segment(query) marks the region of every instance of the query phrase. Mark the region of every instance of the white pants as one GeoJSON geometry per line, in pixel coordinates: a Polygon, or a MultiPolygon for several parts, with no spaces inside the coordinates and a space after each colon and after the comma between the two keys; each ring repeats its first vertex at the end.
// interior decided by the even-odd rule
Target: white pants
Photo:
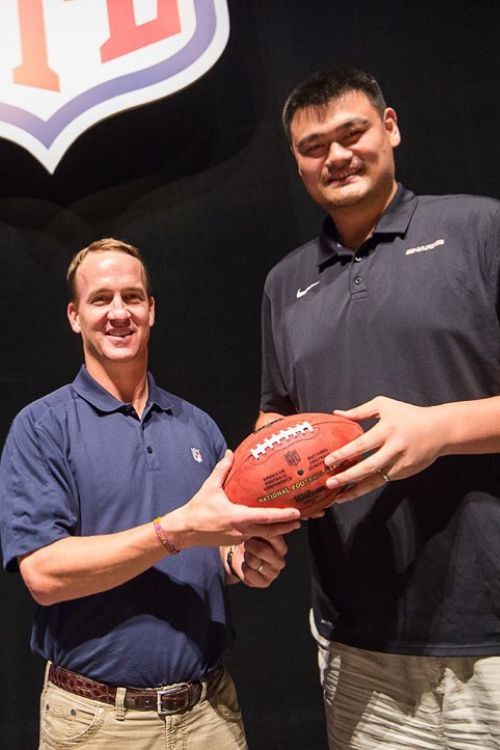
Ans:
{"type": "Polygon", "coordinates": [[[330,750],[500,750],[500,657],[445,657],[409,656],[368,651],[326,641],[315,633],[318,644],[318,657],[324,696],[330,750]]]}

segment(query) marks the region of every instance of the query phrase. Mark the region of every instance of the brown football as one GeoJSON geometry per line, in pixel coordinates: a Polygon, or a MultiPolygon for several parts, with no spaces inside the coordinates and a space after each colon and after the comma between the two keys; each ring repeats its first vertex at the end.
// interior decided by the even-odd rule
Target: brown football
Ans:
{"type": "Polygon", "coordinates": [[[301,512],[301,518],[307,518],[331,504],[339,490],[326,488],[325,483],[327,478],[355,463],[357,459],[346,461],[332,469],[325,467],[324,459],[327,455],[362,434],[363,430],[359,424],[344,417],[326,413],[302,413],[281,418],[272,422],[251,434],[236,448],[232,466],[224,484],[224,489],[231,502],[256,507],[297,507],[301,512]]]}

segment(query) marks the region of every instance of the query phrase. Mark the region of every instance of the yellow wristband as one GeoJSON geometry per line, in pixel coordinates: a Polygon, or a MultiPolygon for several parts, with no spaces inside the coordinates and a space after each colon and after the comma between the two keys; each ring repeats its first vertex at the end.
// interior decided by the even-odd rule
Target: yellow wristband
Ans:
{"type": "Polygon", "coordinates": [[[180,552],[168,538],[164,530],[161,525],[161,520],[159,516],[152,521],[156,533],[158,538],[164,547],[166,548],[170,555],[174,555],[180,552]]]}

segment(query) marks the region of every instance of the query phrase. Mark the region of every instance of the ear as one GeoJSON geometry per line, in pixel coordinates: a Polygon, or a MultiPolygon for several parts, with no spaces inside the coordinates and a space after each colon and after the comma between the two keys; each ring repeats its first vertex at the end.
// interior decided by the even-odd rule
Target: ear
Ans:
{"type": "Polygon", "coordinates": [[[74,333],[80,334],[81,332],[77,307],[74,301],[71,301],[67,307],[67,315],[70,325],[74,333]]]}
{"type": "Polygon", "coordinates": [[[292,142],[290,142],[289,145],[290,150],[294,158],[297,165],[297,170],[300,177],[302,178],[302,174],[298,158],[292,142]]]}
{"type": "Polygon", "coordinates": [[[151,296],[149,299],[149,319],[150,326],[151,328],[154,324],[155,320],[155,301],[154,297],[151,296]]]}
{"type": "Polygon", "coordinates": [[[394,109],[390,108],[385,109],[383,119],[385,128],[389,135],[389,139],[392,147],[395,148],[400,144],[401,140],[401,136],[398,125],[397,120],[398,120],[397,115],[394,109]]]}

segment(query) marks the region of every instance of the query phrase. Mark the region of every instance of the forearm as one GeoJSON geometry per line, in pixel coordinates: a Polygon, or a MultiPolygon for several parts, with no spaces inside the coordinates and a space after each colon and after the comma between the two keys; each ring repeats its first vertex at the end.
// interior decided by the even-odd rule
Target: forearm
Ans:
{"type": "Polygon", "coordinates": [[[500,395],[489,398],[469,401],[455,402],[429,407],[429,415],[434,428],[440,436],[441,446],[440,455],[461,454],[475,454],[500,452],[500,395]]]}
{"type": "Polygon", "coordinates": [[[278,508],[252,508],[232,503],[223,492],[222,485],[231,464],[231,455],[228,451],[194,496],[186,503],[161,517],[158,533],[152,521],[126,531],[103,535],[64,538],[19,559],[21,574],[32,595],[37,602],[45,605],[98,593],[122,584],[146,570],[166,555],[193,546],[223,547],[234,544],[240,544],[251,537],[261,537],[269,539],[289,533],[299,527],[299,514],[296,509],[278,508]]]}
{"type": "Polygon", "coordinates": [[[254,430],[258,430],[270,422],[282,418],[283,416],[282,414],[271,412],[263,412],[261,411],[256,421],[254,430]]]}
{"type": "Polygon", "coordinates": [[[148,523],[126,531],[103,535],[82,537],[71,536],[57,541],[19,559],[21,574],[34,599],[40,604],[49,605],[60,601],[69,600],[101,592],[118,586],[140,574],[163,558],[167,553],[157,536],[152,523],[148,523]]]}

